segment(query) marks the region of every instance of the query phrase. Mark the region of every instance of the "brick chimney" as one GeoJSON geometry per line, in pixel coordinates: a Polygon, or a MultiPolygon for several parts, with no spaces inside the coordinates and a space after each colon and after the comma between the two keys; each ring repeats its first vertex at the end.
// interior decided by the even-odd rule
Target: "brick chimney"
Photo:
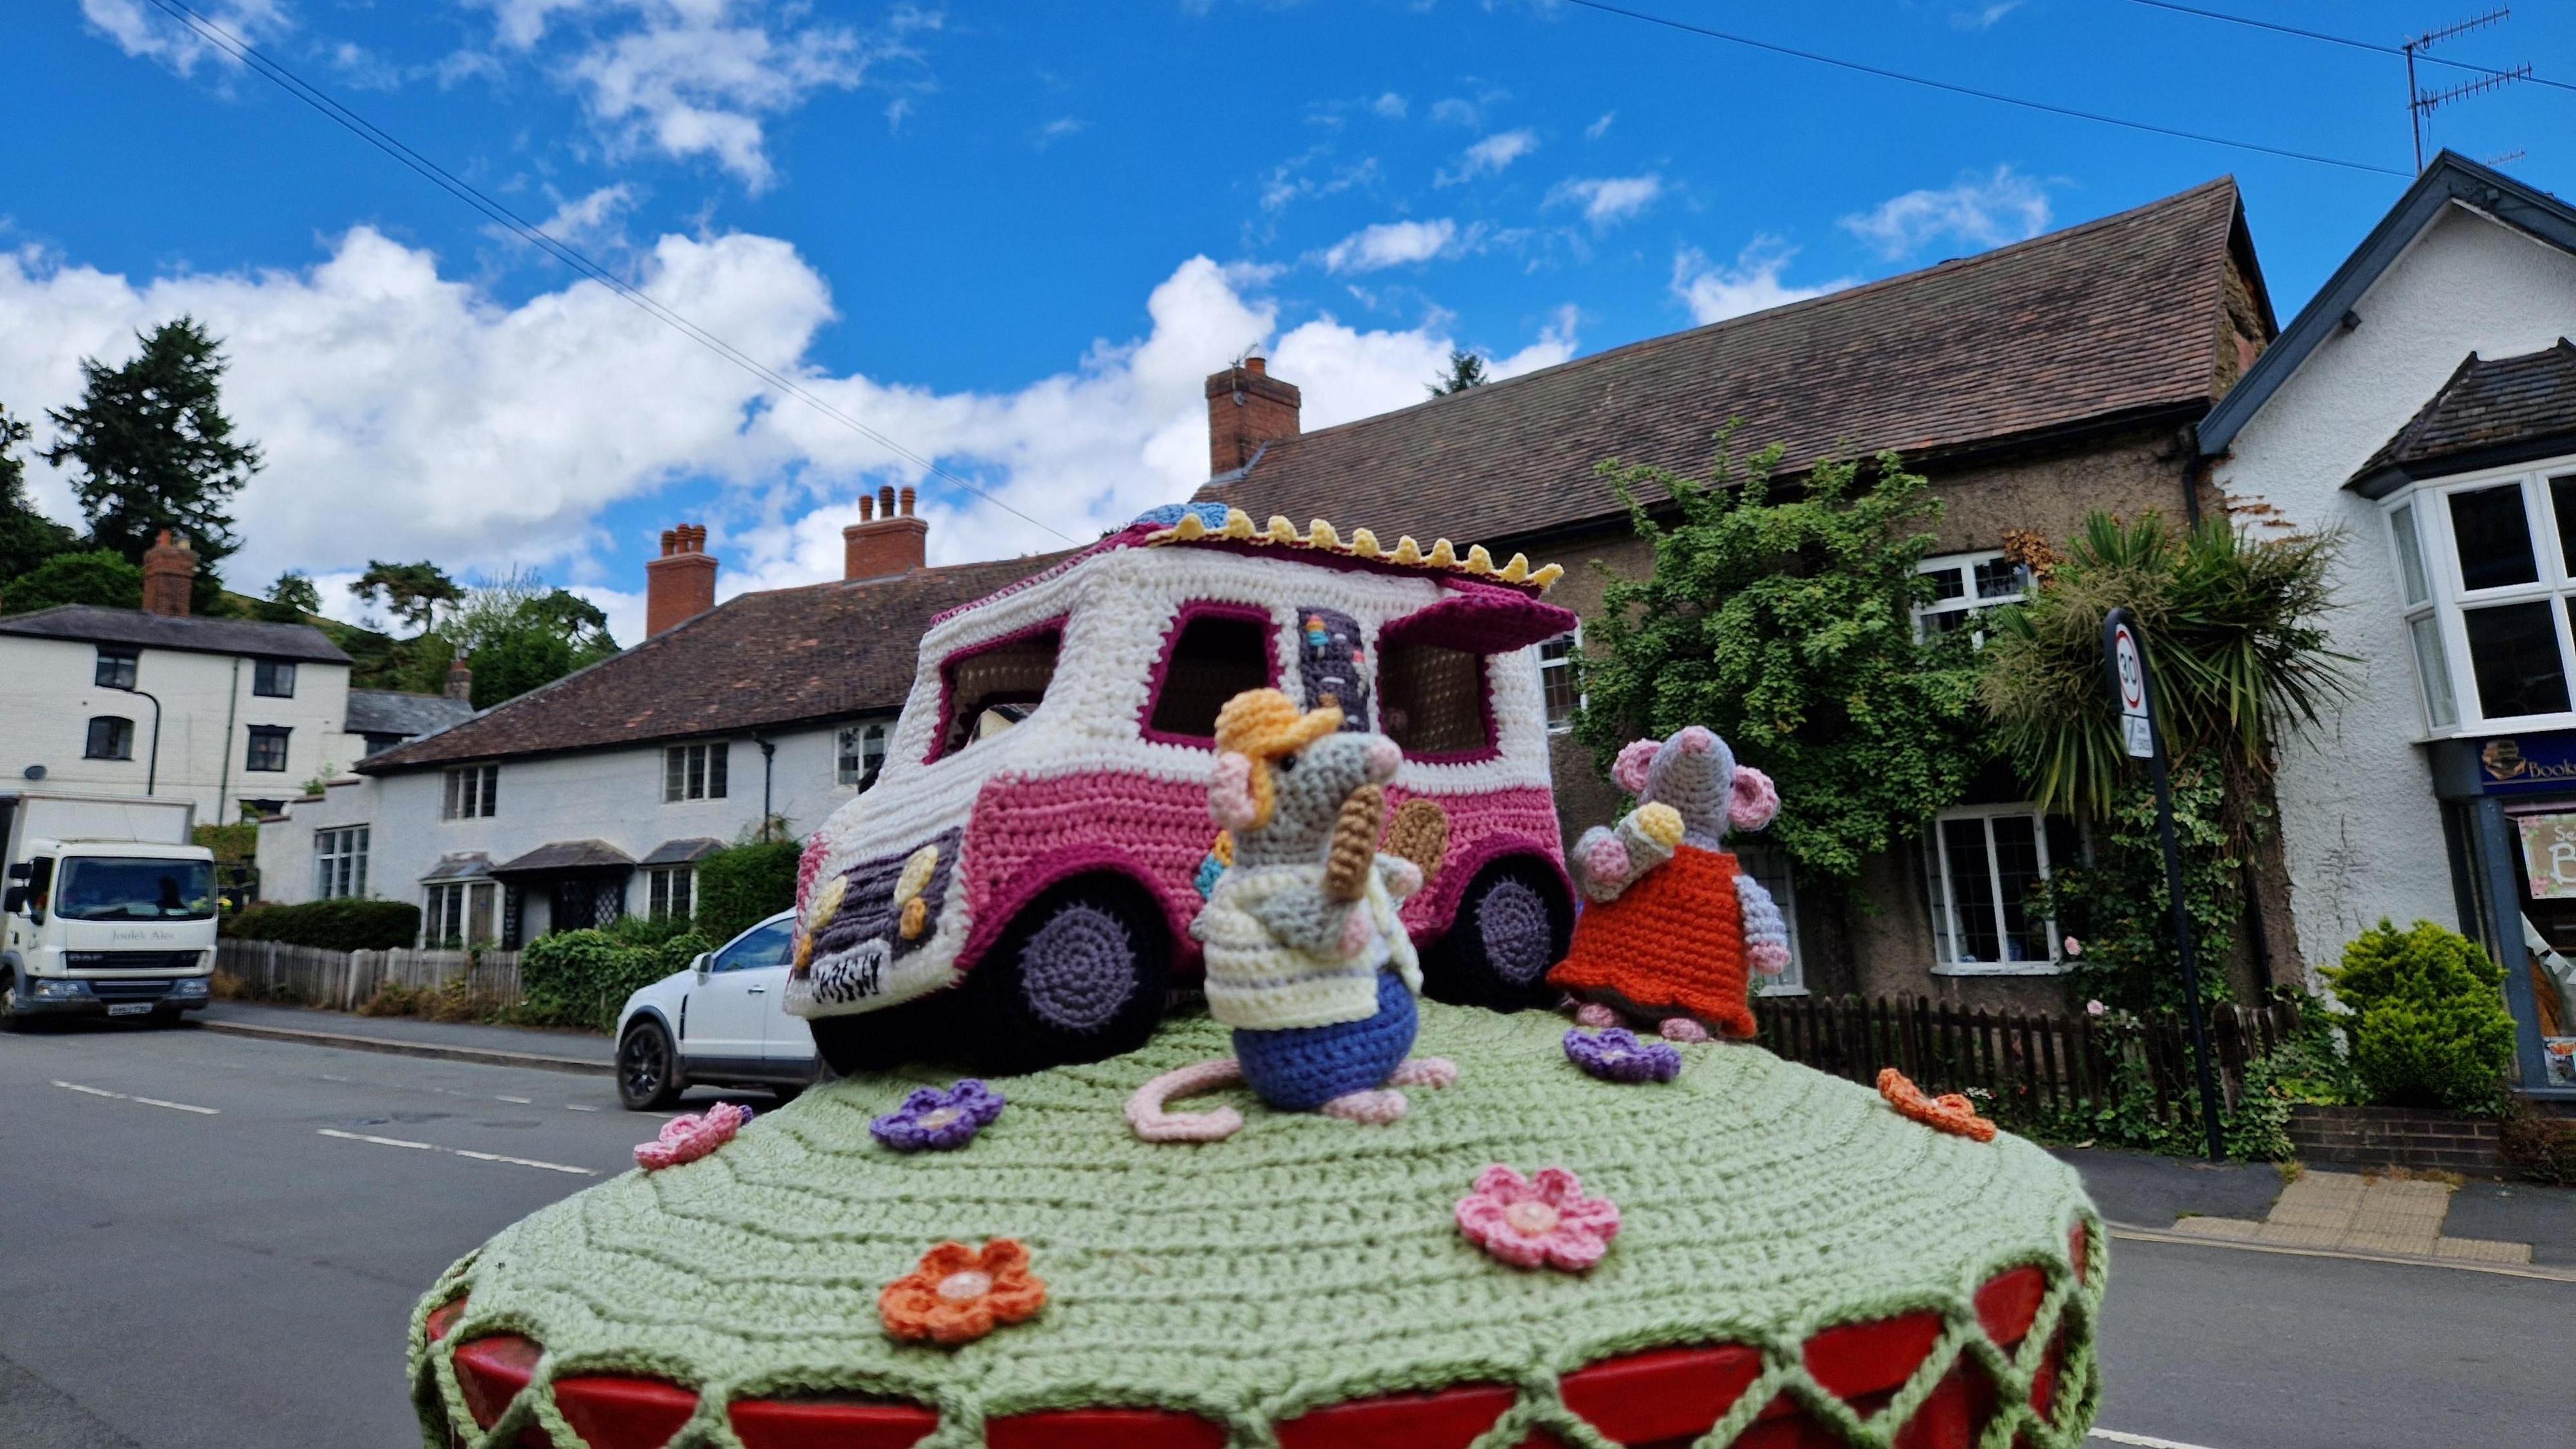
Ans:
{"type": "Polygon", "coordinates": [[[1265,443],[1299,436],[1301,393],[1296,386],[1267,376],[1265,355],[1256,347],[1235,366],[1210,375],[1206,380],[1212,477],[1232,472],[1247,465],[1265,443]]]}
{"type": "Polygon", "coordinates": [[[472,674],[468,656],[453,657],[446,674],[444,693],[447,698],[471,703],[472,674]]]}
{"type": "Polygon", "coordinates": [[[718,561],[704,551],[707,531],[703,525],[683,524],[661,533],[662,556],[647,561],[647,635],[655,636],[714,607],[718,561]]]}
{"type": "Polygon", "coordinates": [[[159,532],[157,542],[145,551],[142,558],[142,607],[145,611],[169,617],[188,617],[197,559],[182,535],[175,542],[172,531],[165,529],[159,532]]]}
{"type": "Polygon", "coordinates": [[[860,496],[860,522],[844,527],[845,555],[844,581],[887,577],[925,567],[927,521],[915,516],[916,489],[909,485],[901,489],[882,485],[874,497],[860,496]]]}

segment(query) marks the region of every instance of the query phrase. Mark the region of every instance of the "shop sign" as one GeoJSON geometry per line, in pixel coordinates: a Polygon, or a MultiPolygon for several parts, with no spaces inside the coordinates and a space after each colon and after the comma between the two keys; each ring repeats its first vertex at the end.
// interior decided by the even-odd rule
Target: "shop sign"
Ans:
{"type": "Polygon", "coordinates": [[[2576,898],[2576,813],[2518,816],[2530,893],[2533,899],[2576,898]]]}
{"type": "Polygon", "coordinates": [[[2498,737],[2487,740],[2479,753],[2479,779],[2488,794],[2532,793],[2559,790],[2576,790],[2576,732],[2559,731],[2532,735],[2498,737]]]}

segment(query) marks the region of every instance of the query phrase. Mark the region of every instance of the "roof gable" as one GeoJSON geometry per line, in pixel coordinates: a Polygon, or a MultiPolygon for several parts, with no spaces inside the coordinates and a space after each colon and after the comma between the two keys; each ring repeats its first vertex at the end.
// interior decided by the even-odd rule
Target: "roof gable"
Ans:
{"type": "Polygon", "coordinates": [[[2576,344],[2562,337],[2556,346],[2534,353],[2489,361],[2470,353],[2441,389],[2358,471],[2348,485],[2370,497],[2382,497],[2411,480],[2438,477],[2576,451],[2576,344]]]}
{"type": "Polygon", "coordinates": [[[2224,398],[2197,424],[2196,435],[2202,456],[2217,457],[2353,309],[2372,286],[2455,201],[2553,246],[2576,255],[2576,207],[2447,149],[2439,154],[2224,398]]]}
{"type": "Polygon", "coordinates": [[[1784,445],[1783,469],[1797,472],[1822,459],[1890,448],[1928,458],[2084,430],[2196,418],[2220,391],[2226,272],[2235,259],[2267,327],[2271,318],[2231,177],[2149,205],[1914,273],[1598,353],[1540,371],[1270,444],[1251,465],[1199,491],[1261,519],[1322,517],[1395,535],[1497,544],[1622,513],[1595,466],[1608,457],[1697,473],[1711,462],[1717,430],[1734,418],[1745,446],[1784,445]]]}

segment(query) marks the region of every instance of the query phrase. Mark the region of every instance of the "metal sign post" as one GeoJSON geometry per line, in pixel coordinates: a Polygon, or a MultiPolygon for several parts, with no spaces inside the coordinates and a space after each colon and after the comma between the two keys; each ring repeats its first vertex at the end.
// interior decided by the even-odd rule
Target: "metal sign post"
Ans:
{"type": "Polygon", "coordinates": [[[2152,684],[2139,627],[2126,608],[2114,608],[2106,618],[2104,628],[2106,664],[2113,697],[2120,707],[2127,755],[2150,760],[2160,841],[2166,869],[2171,917],[2184,984],[2207,1153],[2212,1162],[2224,1160],[2219,1104],[2197,969],[2195,948],[2174,824],[2167,754],[2151,710],[2152,684]]]}

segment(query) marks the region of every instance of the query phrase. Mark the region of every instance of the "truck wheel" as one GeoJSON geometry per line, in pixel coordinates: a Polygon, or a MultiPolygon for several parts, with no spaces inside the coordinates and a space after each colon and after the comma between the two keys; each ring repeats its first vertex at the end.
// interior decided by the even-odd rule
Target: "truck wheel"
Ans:
{"type": "Polygon", "coordinates": [[[1561,882],[1543,865],[1525,858],[1492,862],[1479,872],[1462,896],[1449,930],[1423,954],[1424,991],[1435,1000],[1511,1012],[1550,1004],[1558,994],[1546,985],[1546,972],[1566,955],[1572,928],[1572,910],[1561,882]]]}
{"type": "Polygon", "coordinates": [[[648,1019],[632,1025],[619,1042],[616,1057],[616,1081],[621,1103],[631,1111],[661,1111],[677,1100],[684,1087],[678,1076],[678,1062],[670,1037],[658,1022],[648,1019]]]}
{"type": "Polygon", "coordinates": [[[16,995],[17,991],[15,979],[11,977],[4,983],[0,983],[0,1030],[12,1033],[24,1033],[33,1029],[35,1023],[33,1017],[18,1011],[16,995]]]}
{"type": "Polygon", "coordinates": [[[1093,875],[1060,882],[1024,909],[962,983],[959,1045],[981,1069],[1002,1076],[1070,1063],[1100,1061],[1135,1049],[1148,1040],[1165,1007],[1170,951],[1168,928],[1160,905],[1141,887],[1121,876],[1093,875]]]}

